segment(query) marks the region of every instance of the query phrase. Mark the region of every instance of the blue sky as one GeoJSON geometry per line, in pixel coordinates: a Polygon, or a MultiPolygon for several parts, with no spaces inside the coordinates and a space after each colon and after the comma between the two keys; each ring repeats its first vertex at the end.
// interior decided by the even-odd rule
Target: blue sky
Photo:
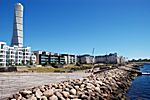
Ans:
{"type": "Polygon", "coordinates": [[[116,52],[131,59],[132,58],[150,58],[150,48],[149,44],[150,40],[150,0],[0,0],[0,41],[4,41],[10,44],[12,35],[13,27],[13,20],[14,6],[16,2],[21,2],[24,7],[24,46],[31,46],[33,50],[45,50],[53,52],[64,53],[82,54],[87,53],[92,53],[92,48],[95,47],[95,55],[104,54],[112,52],[116,52]]]}

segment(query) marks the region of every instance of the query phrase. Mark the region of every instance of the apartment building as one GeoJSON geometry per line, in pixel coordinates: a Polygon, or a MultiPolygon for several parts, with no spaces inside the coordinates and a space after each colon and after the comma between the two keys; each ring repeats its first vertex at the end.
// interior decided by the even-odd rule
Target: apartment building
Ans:
{"type": "Polygon", "coordinates": [[[33,51],[33,53],[36,57],[36,64],[42,65],[46,65],[48,63],[49,59],[49,53],[44,51],[33,51]]]}
{"type": "Polygon", "coordinates": [[[76,56],[75,55],[63,54],[49,52],[43,51],[33,51],[34,55],[36,55],[36,63],[41,65],[54,64],[64,64],[62,65],[67,64],[75,64],[76,62],[76,56]]]}
{"type": "Polygon", "coordinates": [[[32,51],[30,58],[30,63],[32,64],[36,64],[36,57],[32,51]]]}
{"type": "Polygon", "coordinates": [[[25,65],[30,63],[31,59],[33,60],[33,63],[35,63],[35,59],[36,59],[35,55],[32,54],[31,56],[31,48],[29,47],[21,47],[15,46],[11,47],[9,46],[4,42],[0,42],[0,66],[4,66],[15,65],[25,65]]]}
{"type": "MultiPolygon", "coordinates": [[[[60,55],[57,53],[50,53],[49,58],[49,64],[60,64],[60,55]]],[[[64,61],[63,60],[63,62],[64,62],[64,61]]]]}
{"type": "Polygon", "coordinates": [[[95,63],[99,63],[110,64],[120,64],[125,62],[125,57],[121,56],[117,56],[119,55],[116,53],[110,53],[109,55],[97,56],[95,56],[95,63]]]}
{"type": "Polygon", "coordinates": [[[67,64],[66,60],[65,59],[65,55],[64,57],[61,53],[59,56],[59,63],[65,65],[63,64],[67,64]]]}
{"type": "Polygon", "coordinates": [[[76,64],[76,59],[77,59],[75,55],[68,55],[68,64],[76,64]]]}
{"type": "Polygon", "coordinates": [[[65,60],[65,64],[76,64],[77,60],[77,59],[76,55],[64,54],[60,54],[64,57],[65,60]]]}
{"type": "Polygon", "coordinates": [[[77,56],[77,62],[79,62],[81,64],[90,64],[94,63],[94,56],[88,55],[90,54],[84,54],[86,55],[81,55],[77,56]]]}
{"type": "Polygon", "coordinates": [[[0,66],[6,66],[6,48],[5,50],[6,46],[6,43],[4,42],[0,42],[0,66]]]}

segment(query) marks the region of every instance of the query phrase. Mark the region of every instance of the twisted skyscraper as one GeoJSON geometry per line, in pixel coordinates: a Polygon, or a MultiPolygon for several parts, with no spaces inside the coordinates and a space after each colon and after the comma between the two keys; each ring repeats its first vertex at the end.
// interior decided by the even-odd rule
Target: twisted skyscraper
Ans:
{"type": "Polygon", "coordinates": [[[13,35],[11,43],[11,46],[15,46],[14,45],[19,47],[23,47],[23,7],[21,3],[17,3],[15,6],[14,16],[13,31],[13,35]]]}

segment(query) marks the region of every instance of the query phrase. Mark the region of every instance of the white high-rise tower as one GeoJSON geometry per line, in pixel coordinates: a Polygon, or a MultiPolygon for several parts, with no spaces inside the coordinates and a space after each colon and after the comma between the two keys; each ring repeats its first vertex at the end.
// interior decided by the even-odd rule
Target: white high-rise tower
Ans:
{"type": "Polygon", "coordinates": [[[18,3],[15,5],[14,16],[13,31],[13,35],[11,43],[11,46],[15,46],[14,45],[19,47],[23,47],[23,7],[21,3],[18,3]]]}

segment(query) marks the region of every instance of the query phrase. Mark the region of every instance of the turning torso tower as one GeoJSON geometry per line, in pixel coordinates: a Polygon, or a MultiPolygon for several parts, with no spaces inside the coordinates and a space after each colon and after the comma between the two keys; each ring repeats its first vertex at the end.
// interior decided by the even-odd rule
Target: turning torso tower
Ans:
{"type": "Polygon", "coordinates": [[[12,36],[11,46],[14,46],[15,45],[19,47],[23,47],[23,7],[21,3],[17,3],[15,6],[14,16],[13,31],[13,38],[12,36]]]}

